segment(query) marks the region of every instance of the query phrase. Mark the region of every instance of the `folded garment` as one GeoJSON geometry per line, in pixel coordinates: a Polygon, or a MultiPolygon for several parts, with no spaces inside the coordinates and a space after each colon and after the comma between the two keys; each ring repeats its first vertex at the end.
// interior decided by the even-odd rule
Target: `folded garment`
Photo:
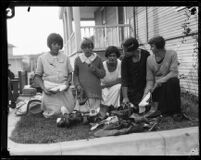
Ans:
{"type": "Polygon", "coordinates": [[[139,113],[141,113],[145,112],[146,109],[145,106],[149,105],[151,98],[151,94],[149,91],[148,93],[142,100],[139,104],[139,113]]]}
{"type": "Polygon", "coordinates": [[[67,87],[64,83],[59,84],[59,83],[52,82],[48,81],[45,80],[44,83],[45,88],[51,91],[55,92],[60,91],[60,92],[65,90],[67,87]]]}
{"type": "Polygon", "coordinates": [[[132,126],[129,126],[131,127],[120,129],[119,131],[118,129],[108,130],[101,129],[97,130],[94,134],[95,137],[99,137],[110,136],[114,136],[126,134],[130,132],[132,128],[132,126]]]}
{"type": "Polygon", "coordinates": [[[90,130],[94,130],[98,127],[104,124],[109,125],[109,124],[118,122],[119,120],[117,116],[111,116],[107,118],[95,124],[94,123],[90,130]]]}

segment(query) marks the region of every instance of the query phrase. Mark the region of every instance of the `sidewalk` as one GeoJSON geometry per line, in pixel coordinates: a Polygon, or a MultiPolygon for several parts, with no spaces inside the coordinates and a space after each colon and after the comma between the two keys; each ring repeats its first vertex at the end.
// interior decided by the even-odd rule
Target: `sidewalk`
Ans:
{"type": "Polygon", "coordinates": [[[11,111],[8,118],[8,151],[10,151],[10,155],[190,155],[198,155],[199,147],[199,142],[198,127],[194,127],[164,131],[153,132],[145,133],[134,133],[126,135],[106,137],[97,138],[93,139],[86,140],[82,140],[63,142],[51,144],[21,144],[13,142],[9,138],[11,133],[20,117],[16,117],[12,111],[11,111]]]}

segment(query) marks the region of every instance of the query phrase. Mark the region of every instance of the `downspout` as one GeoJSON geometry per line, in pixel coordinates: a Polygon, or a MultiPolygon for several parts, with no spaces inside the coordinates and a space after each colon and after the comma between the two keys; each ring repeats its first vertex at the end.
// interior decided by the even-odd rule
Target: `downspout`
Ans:
{"type": "Polygon", "coordinates": [[[147,7],[145,7],[146,9],[146,29],[147,41],[147,43],[149,39],[148,32],[148,12],[147,7]]]}
{"type": "Polygon", "coordinates": [[[133,16],[134,30],[134,37],[136,38],[137,35],[136,30],[136,18],[135,17],[136,13],[136,9],[137,8],[133,7],[133,16]]]}

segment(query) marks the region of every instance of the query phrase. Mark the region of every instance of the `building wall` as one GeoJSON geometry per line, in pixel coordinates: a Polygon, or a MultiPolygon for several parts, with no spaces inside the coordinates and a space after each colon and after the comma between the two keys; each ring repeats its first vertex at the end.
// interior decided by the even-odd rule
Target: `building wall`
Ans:
{"type": "Polygon", "coordinates": [[[18,71],[23,71],[22,60],[22,58],[11,58],[13,59],[8,59],[8,63],[11,64],[9,68],[15,75],[15,77],[18,77],[18,71]]]}
{"type": "MultiPolygon", "coordinates": [[[[155,36],[159,35],[163,36],[166,40],[166,49],[173,49],[177,51],[179,64],[179,74],[184,76],[184,78],[180,79],[181,87],[182,90],[188,91],[193,94],[198,95],[198,55],[197,50],[198,43],[196,37],[198,34],[198,14],[191,15],[189,19],[185,11],[186,10],[177,11],[175,7],[135,7],[136,9],[135,13],[136,25],[136,37],[139,41],[142,46],[141,47],[146,49],[150,51],[149,45],[147,44],[149,39],[155,36]],[[189,27],[191,31],[189,35],[184,35],[184,29],[182,26],[187,22],[189,22],[189,27]]],[[[131,19],[129,16],[127,22],[131,19]]]]}
{"type": "Polygon", "coordinates": [[[105,7],[106,22],[107,25],[113,25],[118,24],[117,19],[117,12],[116,11],[117,7],[105,7]]]}
{"type": "Polygon", "coordinates": [[[125,13],[124,11],[125,15],[125,22],[126,24],[130,24],[130,26],[131,26],[129,35],[132,36],[134,36],[134,26],[135,28],[134,23],[134,18],[133,14],[134,10],[134,7],[124,7],[125,13]]]}
{"type": "Polygon", "coordinates": [[[102,17],[103,19],[101,12],[104,10],[105,14],[105,23],[108,25],[112,25],[117,24],[117,20],[116,7],[104,7],[104,9],[101,7],[100,8],[100,9],[95,12],[95,25],[103,25],[102,22],[102,17]]]}

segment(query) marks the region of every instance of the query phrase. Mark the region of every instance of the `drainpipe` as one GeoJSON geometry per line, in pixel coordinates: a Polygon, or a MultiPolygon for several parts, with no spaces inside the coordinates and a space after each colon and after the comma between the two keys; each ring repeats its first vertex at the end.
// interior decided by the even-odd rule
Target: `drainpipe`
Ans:
{"type": "Polygon", "coordinates": [[[67,28],[68,24],[67,25],[67,20],[66,9],[64,9],[63,18],[62,17],[63,22],[63,26],[64,36],[64,50],[67,55],[69,55],[68,49],[67,46],[67,41],[69,36],[67,28]]]}
{"type": "Polygon", "coordinates": [[[80,47],[81,38],[80,23],[80,7],[72,7],[73,9],[73,17],[75,25],[75,39],[76,45],[75,43],[76,47],[76,51],[79,51],[80,47]]]}
{"type": "Polygon", "coordinates": [[[134,29],[134,37],[136,38],[137,35],[136,30],[136,17],[135,19],[136,11],[136,7],[133,7],[133,15],[134,29]]]}
{"type": "Polygon", "coordinates": [[[68,25],[67,31],[68,29],[69,38],[72,32],[72,20],[71,7],[67,7],[67,25],[68,23],[67,27],[68,25]]]}
{"type": "Polygon", "coordinates": [[[71,52],[72,48],[71,50],[72,45],[71,47],[68,42],[70,41],[70,37],[73,31],[72,30],[72,18],[71,7],[67,7],[66,10],[67,16],[66,14],[67,28],[66,29],[68,33],[67,44],[68,55],[69,55],[73,54],[71,52]]]}
{"type": "Polygon", "coordinates": [[[145,7],[146,9],[146,29],[147,41],[147,43],[149,39],[148,32],[148,11],[147,7],[145,7]]]}

